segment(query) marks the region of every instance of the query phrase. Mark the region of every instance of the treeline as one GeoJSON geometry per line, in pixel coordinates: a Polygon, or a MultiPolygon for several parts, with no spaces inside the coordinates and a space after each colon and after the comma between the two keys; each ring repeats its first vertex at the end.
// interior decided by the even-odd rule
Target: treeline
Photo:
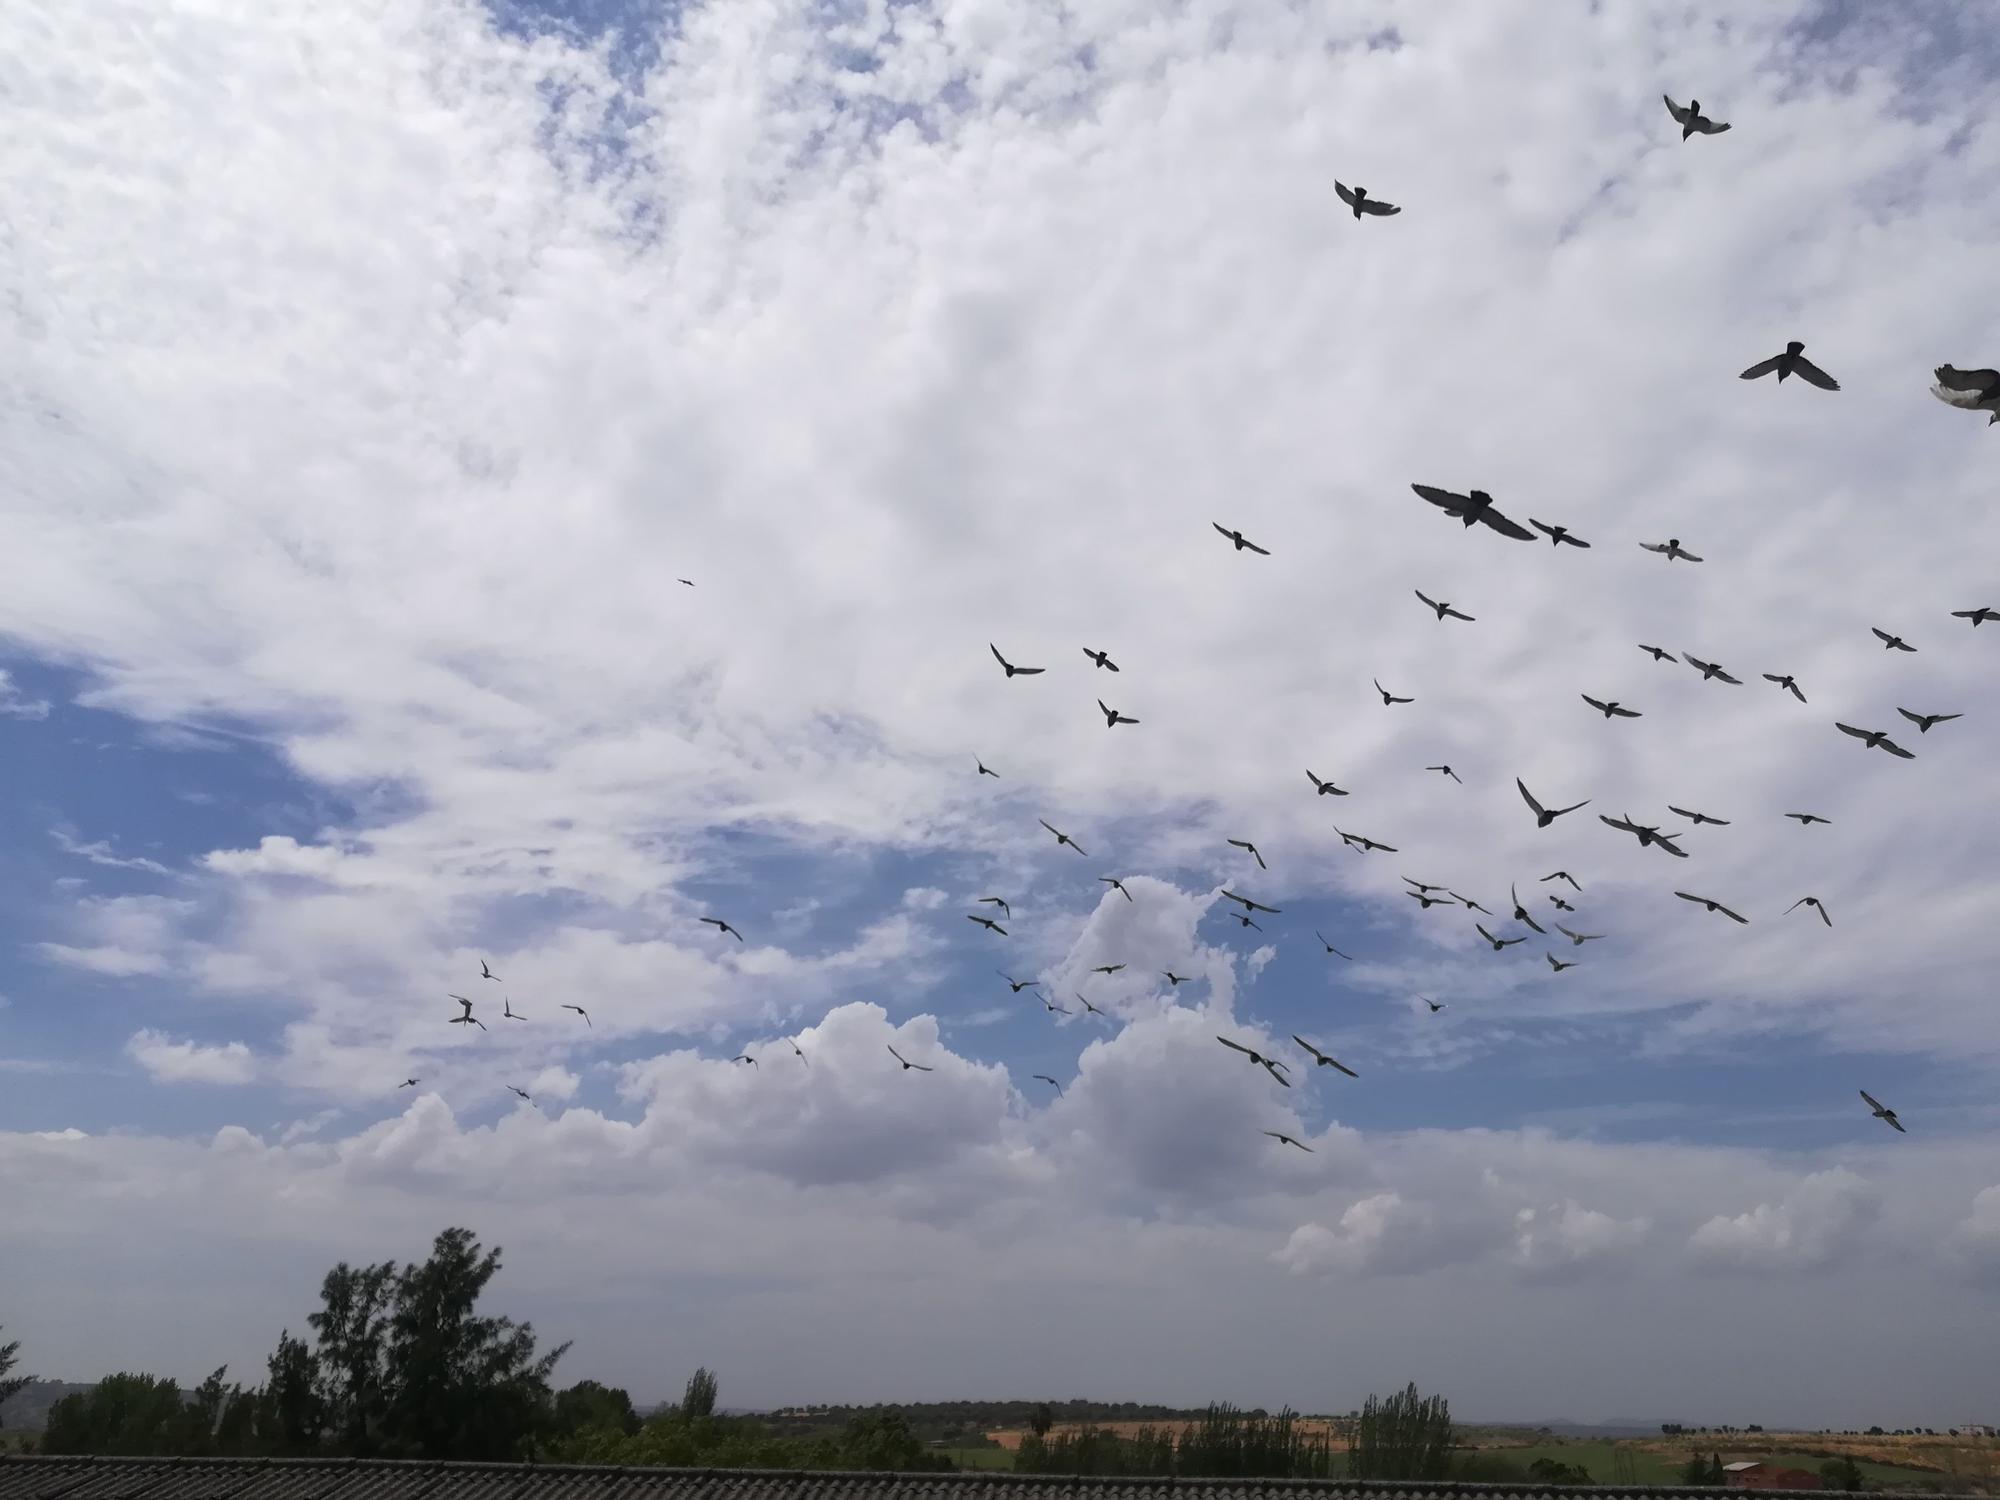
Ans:
{"type": "Polygon", "coordinates": [[[980,1446],[990,1430],[1029,1428],[1044,1412],[1052,1423],[1068,1426],[1102,1422],[1180,1422],[1200,1419],[1201,1410],[1152,1404],[1099,1402],[1073,1398],[1059,1403],[1024,1400],[971,1400],[913,1403],[891,1403],[867,1407],[839,1404],[815,1404],[787,1407],[761,1415],[774,1431],[787,1436],[816,1436],[839,1428],[856,1416],[890,1411],[901,1417],[911,1430],[927,1441],[954,1446],[980,1446]]]}

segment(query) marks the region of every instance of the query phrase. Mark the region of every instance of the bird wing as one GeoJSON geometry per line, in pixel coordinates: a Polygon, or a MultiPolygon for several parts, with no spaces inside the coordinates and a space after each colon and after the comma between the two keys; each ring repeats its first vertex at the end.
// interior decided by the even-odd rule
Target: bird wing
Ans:
{"type": "Polygon", "coordinates": [[[1719,122],[1704,118],[1700,118],[1693,122],[1696,130],[1705,134],[1715,134],[1728,131],[1731,127],[1727,122],[1719,122]]]}
{"type": "Polygon", "coordinates": [[[1224,528],[1218,523],[1211,522],[1212,527],[1220,534],[1227,538],[1234,539],[1233,535],[1228,529],[1224,528]]]}
{"type": "Polygon", "coordinates": [[[1442,613],[1463,621],[1474,622],[1475,618],[1465,613],[1447,605],[1442,613]]]}
{"type": "Polygon", "coordinates": [[[1292,1039],[1316,1059],[1316,1062],[1325,1063],[1330,1063],[1332,1059],[1328,1058],[1315,1047],[1294,1033],[1292,1039]]]}
{"type": "Polygon", "coordinates": [[[1877,1111],[1881,1111],[1884,1107],[1864,1090],[1859,1090],[1860,1095],[1871,1108],[1877,1111]]]}
{"type": "Polygon", "coordinates": [[[1812,904],[1820,916],[1824,924],[1830,928],[1833,925],[1827,912],[1823,904],[1816,901],[1812,904]]]}
{"type": "Polygon", "coordinates": [[[1717,667],[1712,674],[1715,679],[1723,681],[1732,685],[1741,685],[1740,679],[1736,678],[1728,672],[1717,667]]]}
{"type": "Polygon", "coordinates": [[[1412,590],[1421,601],[1434,610],[1439,608],[1437,602],[1431,599],[1420,590],[1412,590]]]}
{"type": "MultiPolygon", "coordinates": [[[[1940,386],[1953,391],[1977,393],[2000,383],[2000,372],[1990,368],[1962,370],[1946,364],[1934,369],[1934,375],[1940,386]]],[[[1940,396],[1949,401],[1950,397],[1940,396]]]]}
{"type": "MultiPolygon", "coordinates": [[[[1535,921],[1532,916],[1523,912],[1519,919],[1537,933],[1546,935],[1546,930],[1535,921]]],[[[1513,941],[1524,941],[1518,938],[1513,941]]]]}
{"type": "Polygon", "coordinates": [[[1741,924],[1747,925],[1748,919],[1732,909],[1718,904],[1716,909],[1741,924]]]}
{"type": "Polygon", "coordinates": [[[996,644],[989,643],[989,649],[997,662],[1005,667],[1010,665],[1002,655],[998,652],[996,644]]]}
{"type": "Polygon", "coordinates": [[[1890,1125],[1900,1133],[1907,1133],[1905,1128],[1895,1116],[1892,1110],[1885,1117],[1890,1125]]]}
{"type": "Polygon", "coordinates": [[[1328,1063],[1342,1073],[1350,1077],[1358,1078],[1358,1073],[1335,1059],[1327,1058],[1328,1063]]]}
{"type": "Polygon", "coordinates": [[[1760,362],[1742,371],[1739,378],[1746,380],[1755,379],[1772,373],[1778,369],[1783,357],[1779,355],[1760,362]]]}
{"type": "Polygon", "coordinates": [[[1482,924],[1475,924],[1476,929],[1487,941],[1491,942],[1496,941],[1491,933],[1486,930],[1482,924]]]}
{"type": "Polygon", "coordinates": [[[1878,627],[1870,627],[1872,633],[1887,646],[1894,640],[1893,636],[1878,627]]]}
{"type": "Polygon", "coordinates": [[[1662,544],[1641,543],[1640,546],[1645,550],[1656,553],[1667,553],[1669,549],[1666,545],[1662,544]]]}
{"type": "Polygon", "coordinates": [[[1687,900],[1699,904],[1706,904],[1706,898],[1682,891],[1677,890],[1673,893],[1681,899],[1687,900]]]}
{"type": "Polygon", "coordinates": [[[1361,206],[1362,212],[1382,216],[1394,215],[1401,212],[1400,206],[1391,205],[1378,200],[1364,200],[1361,206]]]}
{"type": "Polygon", "coordinates": [[[1428,485],[1412,483],[1412,490],[1430,503],[1453,513],[1460,513],[1471,505],[1469,497],[1428,485]]]}
{"type": "Polygon", "coordinates": [[[1628,820],[1620,818],[1613,818],[1607,815],[1600,815],[1600,821],[1610,826],[1637,834],[1639,828],[1628,820]]]}
{"type": "Polygon", "coordinates": [[[1609,704],[1603,701],[1594,698],[1587,694],[1580,694],[1584,701],[1601,712],[1609,712],[1609,704]]]}
{"type": "Polygon", "coordinates": [[[1698,563],[1704,561],[1703,557],[1687,552],[1683,549],[1680,555],[1685,560],[1696,562],[1698,563]]]}
{"type": "Polygon", "coordinates": [[[1911,752],[1885,737],[1880,742],[1882,748],[1901,758],[1910,759],[1916,758],[1911,752]]]}
{"type": "Polygon", "coordinates": [[[1663,99],[1672,117],[1677,123],[1684,124],[1688,122],[1689,112],[1685,106],[1678,105],[1670,97],[1663,94],[1663,99]]]}
{"type": "Polygon", "coordinates": [[[1260,911],[1270,914],[1281,914],[1281,909],[1273,908],[1254,901],[1245,901],[1246,909],[1260,911]]]}
{"type": "Polygon", "coordinates": [[[1794,358],[1794,373],[1823,390],[1838,391],[1840,387],[1838,382],[1808,359],[1801,354],[1794,358]]]}
{"type": "Polygon", "coordinates": [[[1613,704],[1608,706],[1608,711],[1612,716],[1623,717],[1638,717],[1642,716],[1640,712],[1631,710],[1620,705],[1613,704]]]}
{"type": "Polygon", "coordinates": [[[1353,190],[1336,180],[1334,185],[1339,199],[1351,207],[1355,205],[1356,199],[1353,190]]]}
{"type": "Polygon", "coordinates": [[[1479,513],[1478,520],[1498,533],[1514,539],[1530,541],[1534,541],[1534,534],[1529,530],[1489,505],[1479,513]]]}
{"type": "Polygon", "coordinates": [[[1872,737],[1870,732],[1836,721],[1836,728],[1842,732],[1856,738],[1866,740],[1872,737]]]}
{"type": "Polygon", "coordinates": [[[1254,1058],[1258,1056],[1253,1050],[1218,1035],[1216,1039],[1225,1046],[1254,1058]]]}
{"type": "Polygon", "coordinates": [[[1269,550],[1262,547],[1245,539],[1242,545],[1248,550],[1250,550],[1260,555],[1270,555],[1269,550]]]}

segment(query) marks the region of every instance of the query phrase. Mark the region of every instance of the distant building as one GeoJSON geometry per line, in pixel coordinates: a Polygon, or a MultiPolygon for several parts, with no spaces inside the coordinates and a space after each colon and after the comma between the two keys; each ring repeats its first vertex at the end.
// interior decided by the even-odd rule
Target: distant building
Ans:
{"type": "Polygon", "coordinates": [[[1817,1474],[1802,1469],[1772,1467],[1756,1461],[1739,1461],[1723,1465],[1726,1487],[1742,1489],[1822,1489],[1822,1481],[1817,1474]]]}

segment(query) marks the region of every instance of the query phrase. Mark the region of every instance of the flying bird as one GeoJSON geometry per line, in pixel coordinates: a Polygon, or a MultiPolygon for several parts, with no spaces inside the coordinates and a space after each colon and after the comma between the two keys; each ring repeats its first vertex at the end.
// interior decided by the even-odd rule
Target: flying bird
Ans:
{"type": "Polygon", "coordinates": [[[1908,1133],[1900,1122],[1895,1111],[1883,1105],[1862,1089],[1859,1094],[1870,1107],[1875,1117],[1881,1119],[1900,1133],[1908,1133]]]}
{"type": "Polygon", "coordinates": [[[747,1064],[753,1066],[757,1066],[757,1059],[746,1052],[735,1056],[730,1060],[733,1062],[747,1064]]]}
{"type": "Polygon", "coordinates": [[[467,1024],[479,1026],[482,1031],[487,1029],[481,1021],[472,1014],[473,1002],[463,997],[455,995],[447,996],[458,1002],[462,1008],[461,1015],[450,1020],[449,1024],[467,1024]]]}
{"type": "Polygon", "coordinates": [[[1336,826],[1334,830],[1340,837],[1345,845],[1359,852],[1379,851],[1384,852],[1400,852],[1395,846],[1388,846],[1363,836],[1347,834],[1336,826]]]}
{"type": "Polygon", "coordinates": [[[1585,934],[1574,931],[1559,923],[1554,923],[1555,929],[1571,939],[1573,946],[1580,946],[1585,942],[1602,938],[1603,934],[1585,934]]]}
{"type": "Polygon", "coordinates": [[[1087,857],[1086,853],[1067,835],[1059,831],[1042,819],[1037,818],[1041,825],[1055,836],[1058,846],[1066,846],[1070,847],[1081,856],[1087,857]]]}
{"type": "Polygon", "coordinates": [[[1554,894],[1549,894],[1547,898],[1557,909],[1567,913],[1574,913],[1575,907],[1559,896],[1554,894]]]}
{"type": "Polygon", "coordinates": [[[1426,770],[1443,774],[1462,785],[1462,778],[1458,777],[1456,773],[1450,765],[1426,766],[1426,770]]]}
{"type": "Polygon", "coordinates": [[[1059,1098],[1063,1093],[1062,1087],[1057,1079],[1049,1075],[1036,1074],[1032,1076],[1034,1080],[1044,1082],[1055,1088],[1059,1098]]]}
{"type": "Polygon", "coordinates": [[[481,964],[482,971],[481,978],[491,980],[498,982],[500,977],[491,972],[487,962],[482,959],[481,964]]]}
{"type": "Polygon", "coordinates": [[[741,933],[725,920],[708,917],[699,919],[702,923],[716,926],[721,932],[736,936],[739,942],[743,941],[741,933]]]}
{"type": "Polygon", "coordinates": [[[1103,1017],[1105,1014],[1100,1008],[1096,1007],[1079,992],[1073,996],[1082,1004],[1086,1013],[1103,1017]]]}
{"type": "Polygon", "coordinates": [[[1513,915],[1514,919],[1525,924],[1538,934],[1546,935],[1545,931],[1533,918],[1520,901],[1515,886],[1510,882],[1510,896],[1513,901],[1513,915]]]}
{"type": "Polygon", "coordinates": [[[1673,893],[1681,899],[1704,906],[1708,912],[1722,914],[1739,923],[1747,925],[1748,919],[1731,909],[1712,899],[1678,890],[1673,893]]]}
{"type": "Polygon", "coordinates": [[[1136,724],[1140,722],[1135,718],[1123,715],[1120,711],[1107,707],[1100,698],[1097,703],[1106,720],[1107,728],[1112,728],[1119,724],[1136,724]]]}
{"type": "Polygon", "coordinates": [[[1052,1013],[1065,1015],[1072,1014],[1066,1008],[1050,1000],[1046,996],[1038,997],[1042,999],[1046,1010],[1052,1013]]]}
{"type": "Polygon", "coordinates": [[[503,1019],[527,1019],[522,1014],[512,1012],[510,1000],[503,996],[503,1019]]]}
{"type": "Polygon", "coordinates": [[[1109,975],[1121,971],[1127,966],[1123,963],[1093,967],[1091,972],[1109,975]]]}
{"type": "Polygon", "coordinates": [[[1006,677],[1010,679],[1017,675],[1038,675],[1044,672],[1045,668],[1017,666],[1011,663],[999,653],[997,646],[989,642],[989,649],[997,662],[1003,667],[1006,677]]]}
{"type": "Polygon", "coordinates": [[[966,919],[974,922],[992,931],[1004,936],[1008,935],[1007,930],[991,918],[975,914],[967,914],[966,919]]]}
{"type": "Polygon", "coordinates": [[[1581,887],[1567,871],[1559,870],[1540,878],[1543,883],[1558,879],[1565,881],[1576,891],[1581,892],[1581,887]]]}
{"type": "Polygon", "coordinates": [[[1099,668],[1119,673],[1120,669],[1117,664],[1109,659],[1108,652],[1085,647],[1082,652],[1099,668]]]}
{"type": "Polygon", "coordinates": [[[1434,1014],[1440,1011],[1446,1007],[1445,1003],[1437,1002],[1431,1000],[1426,997],[1418,996],[1418,998],[1429,1007],[1430,1012],[1434,1014]]]}
{"type": "Polygon", "coordinates": [[[1422,892],[1445,890],[1446,888],[1440,885],[1425,883],[1409,877],[1401,877],[1405,883],[1422,892]]]}
{"type": "Polygon", "coordinates": [[[1229,1040],[1218,1035],[1216,1039],[1224,1045],[1245,1055],[1255,1064],[1262,1066],[1283,1086],[1290,1087],[1289,1081],[1282,1075],[1283,1064],[1265,1057],[1254,1050],[1229,1040]]]}
{"type": "Polygon", "coordinates": [[[1569,545],[1580,548],[1588,549],[1592,544],[1575,536],[1564,526],[1544,523],[1531,517],[1530,525],[1550,537],[1553,546],[1569,545]]]}
{"type": "Polygon", "coordinates": [[[993,771],[984,764],[983,761],[976,758],[977,774],[994,777],[998,780],[998,773],[993,771]]]}
{"type": "Polygon", "coordinates": [[[1308,1147],[1288,1134],[1264,1129],[1263,1133],[1283,1143],[1294,1146],[1303,1151],[1311,1153],[1313,1148],[1308,1147]]]}
{"type": "Polygon", "coordinates": [[[1525,786],[1524,782],[1517,776],[1517,786],[1523,799],[1535,814],[1538,828],[1545,828],[1551,825],[1556,818],[1587,805],[1589,799],[1572,805],[1551,810],[1544,807],[1525,786]]]}
{"type": "Polygon", "coordinates": [[[1257,924],[1247,913],[1243,914],[1231,914],[1241,927],[1262,931],[1261,924],[1257,924]]]}
{"type": "Polygon", "coordinates": [[[1960,409],[1988,412],[1988,426],[2000,422],[2000,371],[1990,368],[1962,370],[1947,364],[1934,368],[1935,383],[1929,392],[1947,404],[1960,409]]]}
{"type": "Polygon", "coordinates": [[[1576,961],[1562,961],[1557,959],[1554,954],[1545,952],[1545,957],[1551,966],[1554,972],[1559,973],[1568,968],[1577,966],[1576,961]]]}
{"type": "Polygon", "coordinates": [[[1177,988],[1178,984],[1189,980],[1193,976],[1179,976],[1170,971],[1161,971],[1172,987],[1177,988]]]}
{"type": "Polygon", "coordinates": [[[977,904],[992,904],[998,906],[1007,918],[1011,920],[1011,907],[1006,899],[995,896],[977,898],[977,904]]]}
{"type": "Polygon", "coordinates": [[[1833,925],[1824,905],[1817,897],[1808,895],[1801,898],[1787,909],[1787,914],[1795,910],[1801,905],[1808,906],[1817,912],[1824,924],[1829,927],[1833,925]]]}
{"type": "Polygon", "coordinates": [[[1320,779],[1308,768],[1306,772],[1318,795],[1334,795],[1345,796],[1349,794],[1330,781],[1320,779]]]}
{"type": "Polygon", "coordinates": [[[1717,679],[1733,685],[1740,685],[1740,681],[1716,663],[1703,661],[1687,653],[1683,653],[1683,659],[1702,673],[1704,680],[1717,679]]]}
{"type": "Polygon", "coordinates": [[[1218,523],[1211,522],[1215,530],[1233,543],[1236,551],[1248,550],[1261,555],[1270,555],[1268,550],[1247,540],[1240,531],[1224,528],[1218,523]]]}
{"type": "Polygon", "coordinates": [[[1009,984],[1012,993],[1017,994],[1024,989],[1035,987],[1039,985],[1039,980],[1015,981],[1009,976],[1000,971],[994,971],[1009,984]]]}
{"type": "Polygon", "coordinates": [[[1863,741],[1868,748],[1880,749],[1900,758],[1915,759],[1914,754],[1893,742],[1885,731],[1864,730],[1836,721],[1836,728],[1842,732],[1863,741]]]}
{"type": "Polygon", "coordinates": [[[1803,826],[1809,826],[1815,823],[1830,824],[1830,820],[1818,815],[1810,813],[1789,812],[1783,815],[1797,821],[1803,826]]]}
{"type": "Polygon", "coordinates": [[[1787,345],[1784,352],[1753,365],[1740,373],[1740,379],[1753,380],[1776,371],[1781,382],[1794,372],[1808,382],[1824,390],[1837,391],[1841,388],[1836,380],[1803,356],[1803,342],[1791,341],[1787,345]]]}
{"type": "Polygon", "coordinates": [[[1501,534],[1517,540],[1532,541],[1536,535],[1499,511],[1489,493],[1475,489],[1464,495],[1431,486],[1413,483],[1411,487],[1421,498],[1461,520],[1466,529],[1481,523],[1501,534]]]}
{"type": "Polygon", "coordinates": [[[677,582],[690,587],[694,586],[692,581],[685,578],[677,578],[677,582]]]}
{"type": "Polygon", "coordinates": [[[1800,703],[1806,703],[1807,700],[1798,686],[1793,676],[1763,673],[1764,679],[1779,686],[1782,691],[1789,691],[1800,703]]]}
{"type": "Polygon", "coordinates": [[[1678,538],[1670,538],[1666,543],[1660,544],[1644,543],[1638,544],[1644,549],[1664,556],[1669,560],[1685,560],[1697,563],[1704,561],[1702,557],[1691,553],[1681,547],[1678,538]]]}
{"type": "Polygon", "coordinates": [[[797,1043],[795,1039],[786,1039],[794,1052],[796,1057],[802,1062],[810,1065],[809,1059],[797,1043]]]}
{"type": "Polygon", "coordinates": [[[1248,911],[1260,911],[1270,914],[1281,914],[1281,909],[1273,908],[1237,894],[1223,887],[1219,892],[1224,897],[1240,904],[1248,911]]]}
{"type": "Polygon", "coordinates": [[[396,1087],[400,1089],[419,1085],[421,1080],[416,1077],[409,1077],[396,1087]]]}
{"type": "Polygon", "coordinates": [[[1952,617],[1968,619],[1974,628],[1989,620],[2000,620],[2000,612],[1988,607],[1981,606],[1973,609],[1952,611],[1952,617]]]}
{"type": "Polygon", "coordinates": [[[1673,653],[1657,646],[1640,643],[1638,648],[1650,655],[1656,661],[1677,661],[1678,657],[1673,653]]]}
{"type": "Polygon", "coordinates": [[[1725,132],[1732,127],[1727,123],[1715,121],[1701,114],[1698,100],[1691,99],[1685,107],[1676,104],[1670,96],[1662,95],[1673,119],[1682,126],[1682,140],[1686,141],[1693,133],[1714,134],[1725,132]]]}
{"type": "Polygon", "coordinates": [[[1385,707],[1400,703],[1411,703],[1415,701],[1412,697],[1400,697],[1392,694],[1381,686],[1379,680],[1371,679],[1377,692],[1381,695],[1385,707]]]}
{"type": "Polygon", "coordinates": [[[1583,700],[1602,713],[1608,719],[1615,717],[1623,717],[1634,718],[1642,716],[1640,712],[1626,709],[1616,700],[1609,701],[1599,700],[1587,694],[1580,694],[1583,700]]]}
{"type": "Polygon", "coordinates": [[[1269,869],[1254,843],[1244,840],[1230,838],[1225,841],[1231,845],[1243,849],[1252,854],[1261,869],[1269,869]]]}
{"type": "Polygon", "coordinates": [[[1352,961],[1351,956],[1346,954],[1331,944],[1315,928],[1314,935],[1321,943],[1327,954],[1341,957],[1346,960],[1352,961]]]}
{"type": "Polygon", "coordinates": [[[901,1065],[903,1070],[934,1071],[932,1066],[911,1063],[902,1057],[891,1044],[884,1044],[892,1055],[901,1065]]]}
{"type": "Polygon", "coordinates": [[[1495,952],[1503,951],[1505,947],[1523,942],[1526,938],[1518,937],[1502,939],[1487,931],[1481,923],[1474,926],[1480,935],[1487,940],[1495,952]]]}
{"type": "Polygon", "coordinates": [[[1899,714],[1918,726],[1920,733],[1927,733],[1929,728],[1939,723],[1950,721],[1963,716],[1962,713],[1934,714],[1919,714],[1898,706],[1899,714]]]}
{"type": "Polygon", "coordinates": [[[1419,890],[1412,889],[1405,892],[1407,896],[1418,900],[1422,909],[1427,910],[1433,905],[1456,904],[1456,899],[1448,894],[1444,896],[1433,896],[1419,890]]]}
{"type": "Polygon", "coordinates": [[[559,1008],[575,1012],[585,1020],[587,1027],[594,1029],[586,1010],[579,1005],[564,1003],[559,1008]]]}
{"type": "Polygon", "coordinates": [[[1390,216],[1401,212],[1401,207],[1376,199],[1369,198],[1366,189],[1357,185],[1350,189],[1336,179],[1335,186],[1337,196],[1352,209],[1354,218],[1358,220],[1365,214],[1381,216],[1390,216]]]}
{"type": "Polygon", "coordinates": [[[1873,634],[1884,643],[1885,650],[1898,650],[1914,654],[1917,648],[1908,644],[1904,639],[1897,635],[1893,635],[1876,627],[1870,627],[1873,634]]]}
{"type": "Polygon", "coordinates": [[[1119,879],[1112,877],[1098,877],[1099,881],[1110,886],[1124,896],[1130,903],[1134,899],[1119,879]]]}
{"type": "Polygon", "coordinates": [[[1656,826],[1635,824],[1629,819],[1629,815],[1616,819],[1600,814],[1600,820],[1609,826],[1633,833],[1639,840],[1641,847],[1656,845],[1670,853],[1683,858],[1687,857],[1686,852],[1678,848],[1672,841],[1680,835],[1662,834],[1656,826]]]}
{"type": "Polygon", "coordinates": [[[1438,620],[1443,621],[1447,616],[1471,623],[1476,618],[1455,609],[1450,603],[1432,600],[1420,590],[1413,590],[1416,596],[1434,611],[1438,620]]]}
{"type": "Polygon", "coordinates": [[[512,1085],[507,1085],[510,1091],[524,1101],[532,1102],[529,1094],[524,1090],[512,1085]]]}
{"type": "Polygon", "coordinates": [[[1313,1057],[1317,1066],[1324,1067],[1331,1067],[1352,1078],[1358,1078],[1358,1073],[1330,1056],[1325,1054],[1300,1036],[1293,1034],[1293,1040],[1313,1057]]]}
{"type": "Polygon", "coordinates": [[[1454,892],[1446,893],[1459,902],[1467,909],[1474,910],[1486,915],[1493,915],[1490,911],[1477,901],[1454,892]]]}
{"type": "Polygon", "coordinates": [[[1677,815],[1685,817],[1698,826],[1704,824],[1710,824],[1718,826],[1728,826],[1730,820],[1724,820],[1696,811],[1686,809],[1669,804],[1669,811],[1677,815]]]}

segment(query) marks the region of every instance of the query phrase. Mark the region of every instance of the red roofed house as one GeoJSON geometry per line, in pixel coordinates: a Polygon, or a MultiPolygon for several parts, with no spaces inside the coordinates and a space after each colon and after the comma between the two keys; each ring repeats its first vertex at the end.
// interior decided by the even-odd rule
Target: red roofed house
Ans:
{"type": "Polygon", "coordinates": [[[1723,1466],[1726,1487],[1742,1489],[1822,1489],[1822,1481],[1818,1475],[1804,1469],[1771,1467],[1756,1461],[1738,1461],[1723,1466]]]}

